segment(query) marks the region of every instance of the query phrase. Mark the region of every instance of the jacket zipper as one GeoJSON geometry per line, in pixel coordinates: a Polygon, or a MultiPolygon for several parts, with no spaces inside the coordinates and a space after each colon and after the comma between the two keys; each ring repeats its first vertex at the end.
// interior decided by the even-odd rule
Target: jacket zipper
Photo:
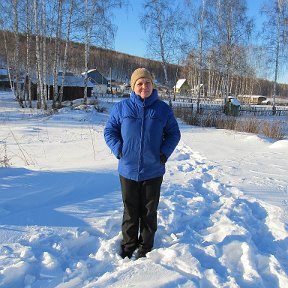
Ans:
{"type": "Polygon", "coordinates": [[[143,139],[144,123],[144,116],[145,112],[144,114],[145,106],[145,98],[142,105],[142,114],[141,125],[140,142],[139,156],[138,167],[138,179],[139,181],[140,170],[142,159],[141,161],[142,157],[143,139]]]}

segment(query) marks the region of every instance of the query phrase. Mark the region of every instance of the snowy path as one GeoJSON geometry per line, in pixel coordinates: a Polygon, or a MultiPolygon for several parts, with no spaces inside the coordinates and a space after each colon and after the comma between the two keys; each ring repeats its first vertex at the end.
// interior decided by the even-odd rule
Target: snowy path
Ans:
{"type": "Polygon", "coordinates": [[[1,120],[0,140],[1,152],[5,143],[12,167],[0,169],[0,287],[50,288],[133,287],[208,287],[282,287],[288,287],[288,231],[282,204],[286,193],[279,193],[287,188],[287,162],[286,142],[279,142],[280,148],[275,150],[266,148],[278,143],[268,143],[256,137],[253,142],[258,150],[259,167],[255,167],[252,149],[241,151],[242,141],[247,141],[247,135],[237,134],[237,147],[232,145],[230,135],[222,131],[221,138],[216,135],[217,131],[181,126],[182,140],[169,160],[163,184],[159,208],[159,218],[154,250],[148,254],[146,259],[121,259],[118,254],[121,237],[122,202],[118,177],[116,170],[117,162],[106,146],[103,139],[103,127],[107,116],[91,112],[64,110],[58,114],[50,116],[30,115],[28,119],[12,114],[9,121],[1,120]],[[259,200],[258,195],[246,195],[257,171],[258,189],[264,188],[267,183],[275,185],[275,196],[280,198],[276,205],[259,200]],[[224,145],[225,141],[232,154],[230,158],[205,148],[211,141],[216,145],[224,145]],[[268,180],[263,176],[268,171],[259,169],[266,161],[278,169],[276,174],[268,180]],[[245,168],[250,168],[246,154],[249,153],[256,172],[248,175],[245,168]],[[241,166],[232,162],[234,146],[242,160],[241,166]],[[275,153],[279,156],[273,160],[275,153]],[[238,170],[232,169],[235,164],[238,170]],[[259,140],[262,145],[259,149],[259,140]]]}

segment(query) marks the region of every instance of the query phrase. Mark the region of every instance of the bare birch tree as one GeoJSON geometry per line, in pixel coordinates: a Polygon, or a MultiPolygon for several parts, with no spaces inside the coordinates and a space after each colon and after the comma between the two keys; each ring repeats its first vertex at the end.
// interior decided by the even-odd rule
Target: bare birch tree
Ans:
{"type": "Polygon", "coordinates": [[[26,60],[25,77],[25,81],[24,83],[25,87],[24,92],[24,96],[25,106],[27,106],[27,100],[28,102],[28,107],[32,109],[31,80],[31,62],[32,34],[32,17],[33,9],[31,9],[31,2],[30,0],[26,0],[26,5],[25,9],[26,17],[26,60]]]}
{"type": "MultiPolygon", "coordinates": [[[[82,7],[85,16],[83,22],[83,14],[81,15],[81,19],[79,20],[79,24],[84,30],[84,35],[85,43],[84,41],[85,49],[84,59],[85,64],[84,71],[84,103],[87,103],[87,93],[88,73],[90,57],[90,49],[91,45],[106,47],[111,43],[114,39],[115,28],[111,21],[111,14],[114,8],[121,8],[125,4],[125,0],[85,0],[82,7]]],[[[81,9],[81,4],[78,9],[82,10],[81,9]]]]}
{"type": "Polygon", "coordinates": [[[20,53],[19,48],[20,50],[19,27],[19,16],[20,4],[18,0],[11,0],[9,1],[4,1],[0,3],[1,13],[4,20],[2,21],[3,28],[8,30],[13,31],[13,43],[9,41],[13,46],[13,48],[8,46],[7,35],[6,31],[3,31],[4,40],[4,44],[6,52],[6,59],[9,76],[11,88],[14,94],[15,98],[19,103],[22,108],[23,106],[21,94],[20,73],[19,61],[20,59],[20,53]]]}
{"type": "Polygon", "coordinates": [[[8,74],[10,85],[12,91],[14,94],[14,86],[13,79],[14,77],[12,73],[11,72],[11,63],[12,61],[9,54],[10,49],[8,49],[7,38],[7,34],[5,30],[3,30],[2,33],[4,42],[4,46],[6,54],[6,63],[8,74]]]}
{"type": "Polygon", "coordinates": [[[84,103],[87,104],[87,96],[88,86],[87,88],[88,82],[88,65],[90,53],[91,40],[91,36],[94,23],[94,18],[96,7],[96,1],[92,1],[91,6],[91,8],[89,4],[89,0],[85,0],[85,63],[85,67],[84,86],[85,84],[84,91],[84,103]]]}
{"type": "Polygon", "coordinates": [[[14,64],[16,88],[14,87],[14,93],[16,98],[19,102],[20,106],[24,107],[23,106],[23,100],[21,96],[20,75],[19,58],[19,45],[20,47],[19,38],[19,25],[18,20],[19,22],[18,15],[18,4],[19,6],[18,0],[13,0],[13,28],[15,40],[14,60],[14,64]]]}
{"type": "Polygon", "coordinates": [[[282,68],[287,67],[288,53],[287,49],[288,45],[288,0],[275,0],[268,3],[261,9],[267,19],[263,24],[263,29],[262,33],[263,39],[263,46],[266,47],[268,63],[270,63],[273,65],[268,65],[271,67],[270,71],[274,74],[273,96],[273,110],[275,110],[275,105],[277,93],[277,85],[279,74],[279,70],[282,68]]]}
{"type": "Polygon", "coordinates": [[[209,10],[209,20],[212,38],[212,44],[216,49],[218,55],[217,56],[219,60],[217,69],[224,77],[225,81],[223,95],[224,93],[226,99],[231,91],[232,75],[238,72],[235,65],[236,60],[238,56],[238,47],[247,44],[253,28],[253,23],[252,19],[249,19],[247,15],[247,8],[245,0],[207,0],[207,7],[209,10]]]}
{"type": "Polygon", "coordinates": [[[63,7],[63,0],[57,0],[56,10],[57,12],[55,29],[54,48],[54,53],[53,74],[53,107],[57,107],[57,103],[59,100],[58,81],[58,77],[60,58],[60,40],[62,30],[62,26],[63,14],[62,15],[63,7]]]}
{"type": "Polygon", "coordinates": [[[201,87],[203,79],[202,75],[205,67],[205,55],[204,46],[204,42],[208,43],[207,28],[207,23],[208,19],[206,16],[206,0],[201,0],[199,6],[195,7],[193,4],[194,2],[190,0],[186,0],[187,6],[190,10],[188,23],[191,28],[192,26],[191,32],[192,30],[192,35],[190,36],[194,43],[196,43],[195,48],[197,52],[197,60],[196,64],[197,72],[197,87],[198,91],[197,92],[197,105],[196,112],[199,114],[200,110],[201,87]]]}
{"type": "Polygon", "coordinates": [[[2,18],[0,22],[1,31],[1,35],[4,43],[4,49],[6,56],[6,64],[9,80],[10,86],[13,93],[14,93],[14,84],[13,82],[14,76],[12,64],[13,60],[12,52],[13,50],[8,47],[9,45],[8,41],[11,42],[8,38],[9,38],[9,30],[13,30],[13,26],[12,21],[9,21],[11,13],[12,13],[11,3],[7,3],[6,1],[4,2],[0,2],[0,9],[2,18]]]}
{"type": "Polygon", "coordinates": [[[47,88],[47,77],[48,71],[47,73],[48,67],[47,47],[47,25],[48,27],[47,18],[47,4],[45,0],[43,2],[42,22],[41,20],[42,26],[42,47],[43,75],[43,97],[42,101],[43,103],[43,107],[45,110],[48,109],[48,102],[47,104],[48,99],[47,95],[48,93],[47,88]]]}
{"type": "Polygon", "coordinates": [[[34,4],[33,8],[34,12],[34,22],[35,30],[36,54],[36,58],[37,90],[37,108],[46,108],[44,102],[44,94],[43,85],[44,87],[43,78],[44,78],[43,73],[43,51],[41,45],[41,41],[42,37],[41,32],[41,20],[40,22],[41,14],[41,7],[42,1],[40,1],[34,0],[34,4]]]}
{"type": "Polygon", "coordinates": [[[165,84],[169,84],[167,68],[168,63],[174,62],[179,56],[179,52],[183,42],[181,37],[184,26],[182,22],[181,12],[179,7],[174,7],[173,5],[176,1],[164,0],[146,0],[143,6],[145,13],[140,19],[144,31],[148,33],[147,48],[153,58],[160,61],[162,65],[164,74],[165,84]]]}
{"type": "Polygon", "coordinates": [[[67,68],[69,43],[70,43],[71,25],[72,18],[74,10],[74,6],[75,6],[74,0],[71,0],[70,3],[68,14],[67,25],[66,37],[65,42],[64,57],[63,61],[62,74],[61,85],[59,93],[59,99],[60,105],[61,105],[63,97],[64,85],[65,76],[67,68]]]}

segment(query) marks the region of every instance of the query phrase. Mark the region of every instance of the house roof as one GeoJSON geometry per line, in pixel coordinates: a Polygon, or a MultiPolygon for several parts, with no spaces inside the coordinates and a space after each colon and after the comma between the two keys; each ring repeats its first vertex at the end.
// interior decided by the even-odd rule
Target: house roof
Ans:
{"type": "Polygon", "coordinates": [[[177,89],[181,88],[186,81],[186,79],[179,79],[176,84],[175,87],[177,89]]]}
{"type": "Polygon", "coordinates": [[[8,72],[6,68],[0,68],[0,75],[2,75],[7,76],[8,74],[8,72]]]}
{"type": "Polygon", "coordinates": [[[201,88],[205,85],[202,83],[199,84],[194,86],[192,90],[199,90],[199,88],[201,88]]]}
{"type": "MultiPolygon", "coordinates": [[[[85,79],[81,76],[72,76],[68,75],[70,76],[64,76],[64,86],[69,87],[84,87],[85,85],[84,81],[85,79]]],[[[46,84],[50,86],[54,85],[53,84],[53,77],[52,75],[48,75],[46,78],[46,84]]],[[[58,86],[60,86],[62,82],[62,76],[58,76],[58,86]]],[[[88,79],[87,87],[94,87],[94,85],[88,79]]],[[[34,77],[31,77],[31,79],[33,83],[37,83],[37,79],[34,75],[34,77]]]]}
{"type": "MultiPolygon", "coordinates": [[[[90,81],[94,84],[103,84],[107,85],[108,84],[108,80],[96,69],[90,69],[87,73],[90,81]]],[[[85,71],[84,73],[83,71],[82,76],[85,75],[85,71]]]]}

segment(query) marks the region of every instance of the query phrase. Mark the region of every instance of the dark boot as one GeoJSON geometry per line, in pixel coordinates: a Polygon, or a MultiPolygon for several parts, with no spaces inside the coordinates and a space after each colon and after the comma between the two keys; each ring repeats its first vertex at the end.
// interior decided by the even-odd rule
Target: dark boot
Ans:
{"type": "Polygon", "coordinates": [[[137,259],[146,257],[146,253],[147,253],[149,252],[144,252],[144,251],[140,249],[137,251],[136,258],[137,259]]]}
{"type": "Polygon", "coordinates": [[[123,259],[127,257],[130,259],[132,257],[134,250],[129,251],[125,251],[125,250],[121,245],[121,250],[119,255],[120,255],[122,259],[123,257],[123,259]]]}

